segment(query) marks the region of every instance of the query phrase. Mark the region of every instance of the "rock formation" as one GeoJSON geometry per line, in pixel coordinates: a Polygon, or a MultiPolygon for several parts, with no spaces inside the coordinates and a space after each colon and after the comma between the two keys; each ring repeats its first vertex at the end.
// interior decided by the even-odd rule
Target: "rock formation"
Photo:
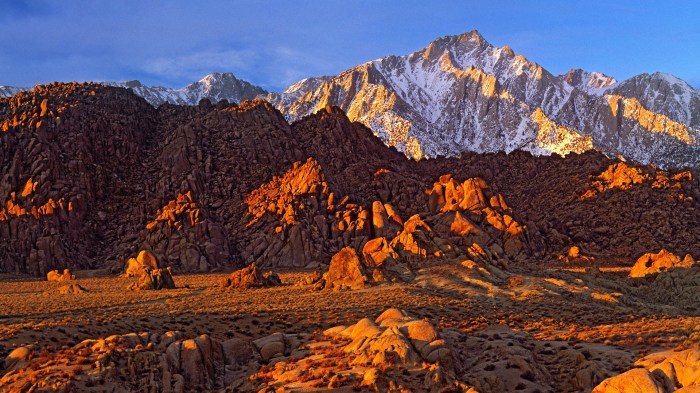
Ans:
{"type": "Polygon", "coordinates": [[[172,270],[170,266],[163,266],[153,254],[145,249],[139,252],[136,258],[129,258],[126,265],[125,274],[126,277],[138,277],[137,281],[127,287],[132,290],[149,290],[172,289],[176,287],[172,277],[172,270]]]}
{"type": "Polygon", "coordinates": [[[172,271],[170,267],[155,269],[142,269],[141,273],[138,277],[138,281],[128,286],[128,289],[135,290],[151,290],[172,289],[176,288],[172,275],[172,271]]]}
{"type": "Polygon", "coordinates": [[[331,260],[328,272],[323,275],[325,283],[325,287],[331,289],[341,289],[345,288],[358,289],[363,287],[372,280],[368,276],[366,267],[360,260],[356,252],[351,247],[345,247],[336,254],[331,260]]]}
{"type": "Polygon", "coordinates": [[[70,269],[64,269],[62,274],[58,271],[60,270],[53,270],[47,273],[47,280],[50,281],[64,281],[75,280],[75,275],[71,273],[70,269]]]}
{"type": "Polygon", "coordinates": [[[125,277],[139,277],[144,269],[158,269],[161,267],[158,262],[156,258],[150,251],[146,250],[141,250],[136,258],[129,258],[126,264],[125,273],[125,277]]]}
{"type": "Polygon", "coordinates": [[[636,261],[629,274],[629,277],[643,277],[654,274],[677,268],[691,268],[696,262],[692,256],[688,254],[682,259],[678,256],[664,249],[663,249],[658,253],[647,253],[642,256],[636,261]]]}
{"type": "Polygon", "coordinates": [[[635,362],[635,368],[621,374],[605,380],[593,389],[593,393],[611,393],[624,392],[637,393],[656,392],[660,393],[687,392],[692,392],[700,389],[700,375],[697,368],[700,363],[700,352],[697,348],[676,352],[672,351],[660,352],[649,355],[635,362]]]}
{"type": "Polygon", "coordinates": [[[319,388],[335,389],[354,386],[368,391],[400,391],[403,383],[422,392],[452,391],[459,392],[476,392],[457,379],[454,355],[450,346],[441,336],[439,331],[428,321],[415,319],[402,310],[392,308],[385,311],[375,320],[364,318],[349,326],[342,325],[325,330],[322,338],[312,339],[308,350],[294,350],[295,345],[284,344],[290,339],[281,333],[256,341],[256,347],[268,349],[262,359],[271,359],[275,367],[264,367],[252,378],[263,382],[264,386],[278,388],[287,387],[300,389],[319,388]],[[415,381],[409,382],[415,374],[424,374],[423,383],[416,387],[415,381]],[[311,362],[317,366],[310,370],[307,365],[311,362]],[[429,369],[424,373],[420,372],[421,367],[429,369]]]}
{"type": "Polygon", "coordinates": [[[282,283],[278,275],[270,271],[263,273],[260,272],[255,262],[246,267],[234,272],[227,278],[222,279],[220,282],[220,288],[239,288],[243,289],[252,288],[278,286],[282,284],[282,283]]]}

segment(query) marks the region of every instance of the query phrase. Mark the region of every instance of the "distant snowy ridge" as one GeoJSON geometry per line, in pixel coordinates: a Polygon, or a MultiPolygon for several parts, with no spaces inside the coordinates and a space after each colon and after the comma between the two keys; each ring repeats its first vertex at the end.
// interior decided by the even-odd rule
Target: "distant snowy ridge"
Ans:
{"type": "MultiPolygon", "coordinates": [[[[210,73],[200,80],[178,89],[155,86],[147,86],[136,80],[112,82],[114,81],[98,82],[106,85],[131,89],[138,95],[142,97],[153,106],[157,107],[165,103],[180,105],[197,105],[201,99],[207,98],[215,103],[221,100],[226,100],[237,103],[269,94],[265,90],[246,81],[238,79],[231,73],[210,73]]],[[[0,86],[0,96],[11,96],[22,90],[27,90],[31,88],[21,88],[0,86]]]]}
{"type": "Polygon", "coordinates": [[[156,107],[166,102],[178,105],[196,105],[202,99],[206,98],[215,103],[221,100],[227,100],[231,102],[240,102],[252,99],[267,94],[265,90],[246,81],[238,79],[231,73],[213,73],[207,75],[202,79],[179,89],[175,89],[163,87],[149,87],[136,80],[119,82],[101,82],[107,85],[130,88],[137,94],[156,107]]]}

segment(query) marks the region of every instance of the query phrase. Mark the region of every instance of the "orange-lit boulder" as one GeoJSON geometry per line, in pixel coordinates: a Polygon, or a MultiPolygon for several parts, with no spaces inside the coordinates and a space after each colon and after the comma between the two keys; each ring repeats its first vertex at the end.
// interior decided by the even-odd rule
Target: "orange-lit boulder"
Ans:
{"type": "Polygon", "coordinates": [[[281,285],[282,283],[278,275],[270,271],[263,274],[259,271],[255,262],[246,267],[234,272],[227,278],[222,279],[220,282],[220,287],[225,288],[244,288],[242,289],[257,287],[268,287],[281,285]]]}
{"type": "Polygon", "coordinates": [[[158,261],[154,255],[150,251],[146,250],[141,250],[136,258],[130,258],[127,262],[125,272],[126,277],[136,277],[140,276],[144,268],[149,269],[156,269],[160,268],[158,261]]]}
{"type": "Polygon", "coordinates": [[[75,279],[75,275],[73,275],[69,269],[64,269],[63,273],[61,273],[57,270],[54,270],[47,273],[47,280],[50,281],[64,281],[73,280],[75,279]]]}
{"type": "Polygon", "coordinates": [[[128,288],[132,290],[149,290],[172,289],[176,288],[172,275],[172,271],[170,267],[166,267],[168,268],[156,269],[143,268],[137,282],[130,285],[128,288]]]}
{"type": "Polygon", "coordinates": [[[368,277],[367,270],[360,260],[354,249],[350,247],[345,247],[333,256],[330,263],[329,269],[323,276],[325,283],[325,288],[336,289],[348,288],[355,289],[363,288],[370,280],[368,277]]]}
{"type": "Polygon", "coordinates": [[[691,268],[696,262],[692,256],[688,254],[682,259],[678,256],[664,249],[663,249],[657,254],[649,253],[645,254],[638,259],[632,268],[629,274],[629,277],[642,277],[675,268],[691,268]]]}

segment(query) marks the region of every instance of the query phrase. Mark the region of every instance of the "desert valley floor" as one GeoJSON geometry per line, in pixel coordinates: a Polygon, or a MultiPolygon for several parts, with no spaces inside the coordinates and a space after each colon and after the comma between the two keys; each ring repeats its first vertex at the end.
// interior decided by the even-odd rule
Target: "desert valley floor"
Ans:
{"type": "MultiPolygon", "coordinates": [[[[27,391],[35,381],[48,387],[79,391],[124,391],[129,385],[136,391],[148,391],[149,381],[162,382],[164,371],[150,363],[129,367],[143,353],[165,353],[147,342],[169,331],[178,331],[178,339],[208,335],[212,341],[237,340],[248,343],[280,332],[297,338],[296,348],[285,348],[272,360],[263,358],[254,346],[248,345],[249,354],[238,354],[237,383],[229,386],[228,391],[265,391],[264,386],[285,387],[292,391],[359,391],[365,389],[387,391],[390,386],[398,391],[450,391],[453,381],[436,379],[426,363],[378,366],[389,376],[363,384],[363,378],[372,364],[350,365],[355,355],[342,349],[352,340],[323,335],[325,330],[340,325],[349,326],[364,318],[373,320],[389,308],[398,308],[415,319],[428,321],[437,328],[455,358],[451,377],[482,392],[516,391],[565,392],[590,391],[600,380],[632,369],[635,361],[653,352],[695,349],[700,345],[700,318],[697,307],[697,294],[691,294],[687,308],[670,306],[653,300],[666,294],[649,292],[627,277],[630,268],[582,269],[551,269],[535,274],[515,274],[456,263],[421,268],[413,284],[389,283],[358,290],[327,291],[296,284],[312,273],[301,271],[280,271],[283,287],[238,289],[220,288],[218,282],[226,274],[199,274],[174,276],[178,288],[158,291],[124,291],[133,278],[101,277],[80,277],[94,272],[79,272],[76,281],[86,292],[57,295],[63,283],[5,276],[0,295],[0,353],[4,357],[17,346],[31,344],[37,353],[23,373],[8,373],[3,380],[3,389],[27,391]],[[84,341],[118,335],[128,337],[147,332],[146,336],[118,341],[110,351],[120,351],[120,357],[112,355],[112,371],[97,351],[78,354],[74,347],[84,341]],[[277,370],[264,375],[262,365],[277,370]],[[330,382],[334,375],[344,376],[340,381],[330,382]],[[87,360],[75,362],[76,355],[87,360]]],[[[206,371],[210,358],[191,363],[189,373],[198,374],[215,388],[217,372],[206,371]]]]}

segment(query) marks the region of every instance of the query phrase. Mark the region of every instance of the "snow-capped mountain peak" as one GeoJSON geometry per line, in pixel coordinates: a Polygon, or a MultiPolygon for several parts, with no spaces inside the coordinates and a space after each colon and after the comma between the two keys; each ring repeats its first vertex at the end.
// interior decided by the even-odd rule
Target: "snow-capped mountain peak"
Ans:
{"type": "Polygon", "coordinates": [[[670,78],[654,77],[665,81],[656,86],[651,79],[640,83],[647,89],[626,89],[630,80],[620,83],[605,74],[574,69],[565,75],[555,76],[538,64],[516,53],[509,47],[493,47],[476,30],[463,34],[438,38],[422,49],[404,56],[390,56],[364,63],[332,77],[309,78],[292,85],[281,94],[273,93],[267,97],[291,120],[299,119],[330,104],[340,106],[352,120],[364,123],[388,144],[416,158],[441,155],[457,155],[464,151],[488,152],[524,149],[539,154],[579,152],[591,148],[644,163],[653,162],[661,166],[700,166],[700,147],[693,119],[700,117],[698,108],[693,108],[693,99],[698,95],[670,78]]]}

